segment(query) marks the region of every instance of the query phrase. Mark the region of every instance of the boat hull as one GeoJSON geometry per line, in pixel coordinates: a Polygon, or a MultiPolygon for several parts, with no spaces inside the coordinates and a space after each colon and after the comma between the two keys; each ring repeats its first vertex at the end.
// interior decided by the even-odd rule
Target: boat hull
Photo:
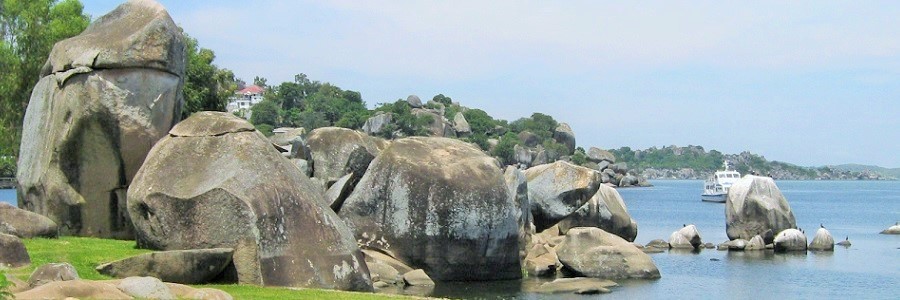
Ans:
{"type": "Polygon", "coordinates": [[[705,202],[725,203],[726,202],[727,194],[702,194],[701,196],[701,200],[705,202]]]}

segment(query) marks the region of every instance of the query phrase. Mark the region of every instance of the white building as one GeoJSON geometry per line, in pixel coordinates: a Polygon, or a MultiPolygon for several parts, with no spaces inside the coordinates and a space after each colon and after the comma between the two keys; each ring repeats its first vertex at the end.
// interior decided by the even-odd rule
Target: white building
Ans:
{"type": "Polygon", "coordinates": [[[263,96],[265,89],[256,85],[252,85],[234,93],[236,94],[230,98],[226,108],[227,111],[231,113],[235,113],[245,118],[250,119],[250,108],[263,100],[263,96]]]}

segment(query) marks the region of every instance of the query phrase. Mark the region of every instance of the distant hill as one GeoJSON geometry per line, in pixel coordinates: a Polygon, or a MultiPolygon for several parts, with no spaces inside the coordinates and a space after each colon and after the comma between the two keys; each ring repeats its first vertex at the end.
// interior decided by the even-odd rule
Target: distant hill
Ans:
{"type": "Polygon", "coordinates": [[[853,172],[860,172],[867,171],[878,173],[883,175],[887,177],[891,177],[895,179],[900,179],[900,168],[888,168],[877,166],[870,165],[852,164],[843,164],[841,165],[829,166],[835,169],[853,172]]]}
{"type": "Polygon", "coordinates": [[[777,161],[769,161],[765,157],[745,151],[739,154],[724,154],[715,150],[707,150],[699,146],[678,147],[673,145],[659,148],[655,147],[641,150],[633,150],[628,147],[610,150],[616,157],[643,176],[649,179],[704,179],[717,170],[721,168],[723,161],[728,161],[731,166],[742,174],[757,174],[772,177],[776,179],[801,180],[895,180],[900,178],[900,169],[890,169],[873,166],[847,165],[845,169],[839,166],[811,167],[805,167],[777,161]]]}

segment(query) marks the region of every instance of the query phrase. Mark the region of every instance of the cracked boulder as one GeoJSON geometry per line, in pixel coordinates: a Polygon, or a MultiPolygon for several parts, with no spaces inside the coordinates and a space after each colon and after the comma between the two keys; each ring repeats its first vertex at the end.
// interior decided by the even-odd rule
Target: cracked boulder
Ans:
{"type": "Polygon", "coordinates": [[[382,139],[369,136],[362,132],[344,128],[330,127],[323,127],[311,131],[306,140],[312,160],[315,166],[313,176],[326,182],[329,187],[342,177],[348,174],[354,174],[351,186],[359,179],[368,167],[369,163],[387,146],[388,142],[382,139]]]}
{"type": "Polygon", "coordinates": [[[21,148],[17,174],[19,207],[48,217],[59,225],[60,234],[129,239],[134,236],[125,209],[125,192],[150,149],[180,118],[183,101],[184,45],[181,31],[162,6],[152,1],[129,1],[93,22],[82,34],[62,41],[55,45],[42,71],[42,77],[34,88],[24,119],[21,148]]]}
{"type": "MultiPolygon", "coordinates": [[[[601,184],[601,176],[594,170],[579,166],[563,161],[557,161],[550,164],[539,165],[528,169],[524,172],[527,179],[528,191],[528,197],[530,201],[534,224],[538,232],[553,226],[580,209],[596,194],[601,184]]],[[[586,215],[590,216],[590,211],[585,211],[586,215]]]]}
{"type": "Polygon", "coordinates": [[[453,139],[441,138],[414,137],[396,140],[376,157],[354,191],[344,203],[339,214],[354,231],[359,242],[365,246],[388,254],[412,268],[419,268],[436,280],[467,281],[512,279],[521,278],[519,254],[519,223],[521,210],[496,160],[472,144],[453,139]]]}
{"type": "Polygon", "coordinates": [[[234,248],[233,261],[239,282],[266,285],[369,291],[373,289],[363,257],[350,230],[325,203],[320,188],[274,148],[268,140],[247,121],[226,113],[200,112],[178,124],[151,151],[128,191],[128,211],[134,223],[139,246],[162,250],[234,248]]]}
{"type": "Polygon", "coordinates": [[[561,233],[565,234],[570,228],[581,227],[595,227],[616,235],[630,242],[634,241],[638,232],[638,227],[636,221],[631,217],[621,196],[615,189],[601,184],[592,198],[580,208],[560,222],[559,226],[561,233]]]}

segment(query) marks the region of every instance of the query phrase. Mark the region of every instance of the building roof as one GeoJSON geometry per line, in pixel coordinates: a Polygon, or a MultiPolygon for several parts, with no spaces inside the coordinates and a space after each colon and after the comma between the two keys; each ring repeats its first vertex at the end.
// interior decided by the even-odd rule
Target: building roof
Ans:
{"type": "Polygon", "coordinates": [[[265,89],[256,85],[250,85],[241,90],[236,92],[238,94],[259,94],[264,93],[265,89]]]}

